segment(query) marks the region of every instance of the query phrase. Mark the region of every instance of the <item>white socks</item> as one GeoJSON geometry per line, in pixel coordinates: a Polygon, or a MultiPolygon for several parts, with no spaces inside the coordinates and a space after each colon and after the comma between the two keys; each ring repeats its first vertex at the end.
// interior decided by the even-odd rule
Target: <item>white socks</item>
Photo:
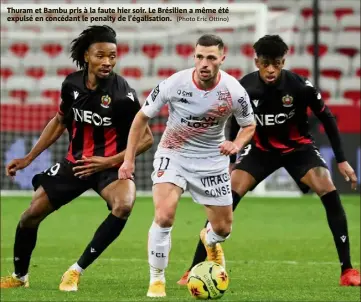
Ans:
{"type": "Polygon", "coordinates": [[[84,270],[85,269],[83,269],[79,266],[77,262],[73,264],[69,269],[71,270],[75,270],[79,272],[81,274],[83,274],[84,270]]]}
{"type": "Polygon", "coordinates": [[[12,275],[13,277],[17,279],[23,281],[21,282],[26,282],[28,279],[28,274],[27,274],[24,276],[18,277],[15,273],[15,271],[12,275]]]}
{"type": "Polygon", "coordinates": [[[212,228],[211,224],[208,222],[206,229],[207,231],[206,238],[206,242],[208,246],[213,246],[218,243],[221,242],[223,242],[231,236],[229,235],[226,237],[221,236],[215,233],[212,228]]]}
{"type": "Polygon", "coordinates": [[[153,222],[151,227],[149,231],[148,240],[148,260],[150,267],[150,283],[157,281],[165,282],[164,270],[168,265],[169,254],[171,246],[171,233],[172,227],[163,228],[153,222]]]}

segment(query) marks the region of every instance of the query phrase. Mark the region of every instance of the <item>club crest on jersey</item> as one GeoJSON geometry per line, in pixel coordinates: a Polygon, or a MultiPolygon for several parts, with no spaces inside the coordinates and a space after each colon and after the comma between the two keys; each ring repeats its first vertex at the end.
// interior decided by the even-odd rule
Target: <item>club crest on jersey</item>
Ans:
{"type": "Polygon", "coordinates": [[[228,103],[226,101],[222,101],[218,106],[218,111],[223,114],[224,113],[228,111],[228,103]]]}
{"type": "Polygon", "coordinates": [[[157,176],[160,177],[164,175],[164,170],[160,170],[157,172],[157,176]]]}
{"type": "Polygon", "coordinates": [[[293,106],[293,97],[287,94],[287,95],[282,98],[283,106],[285,107],[289,107],[293,106]]]}
{"type": "Polygon", "coordinates": [[[109,108],[109,106],[111,102],[111,98],[107,95],[103,96],[101,98],[101,106],[104,108],[109,108]]]}

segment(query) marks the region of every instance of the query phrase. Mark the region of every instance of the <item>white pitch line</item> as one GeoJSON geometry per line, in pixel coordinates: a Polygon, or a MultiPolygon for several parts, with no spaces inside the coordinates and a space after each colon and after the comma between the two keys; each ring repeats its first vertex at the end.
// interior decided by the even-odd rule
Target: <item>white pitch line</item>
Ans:
{"type": "MultiPolygon", "coordinates": [[[[226,260],[226,263],[235,264],[275,264],[298,265],[341,265],[337,262],[317,261],[309,261],[301,262],[303,261],[280,260],[226,260]]],[[[148,259],[132,258],[127,259],[125,258],[100,258],[95,261],[99,261],[106,262],[108,261],[113,262],[148,262],[148,259]]],[[[33,259],[36,261],[70,261],[73,259],[61,257],[34,257],[33,259]]],[[[176,260],[170,260],[170,262],[180,262],[185,263],[189,262],[190,264],[191,259],[187,260],[183,259],[176,260]]],[[[7,257],[5,258],[1,258],[2,261],[13,261],[13,257],[7,257]]],[[[355,261],[353,264],[357,266],[361,263],[355,261]]]]}

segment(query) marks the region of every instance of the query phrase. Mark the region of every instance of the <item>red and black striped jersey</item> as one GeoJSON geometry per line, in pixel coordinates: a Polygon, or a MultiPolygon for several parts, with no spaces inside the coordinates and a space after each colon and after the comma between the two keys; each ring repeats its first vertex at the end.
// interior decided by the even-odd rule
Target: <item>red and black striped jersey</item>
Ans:
{"type": "MultiPolygon", "coordinates": [[[[253,144],[258,148],[265,151],[274,151],[282,153],[288,153],[305,144],[310,144],[314,142],[309,130],[308,106],[317,116],[326,108],[320,93],[310,81],[288,70],[282,70],[280,77],[274,85],[267,85],[260,79],[258,71],[248,74],[239,81],[249,94],[257,125],[255,134],[253,140],[253,144]]],[[[232,141],[237,134],[239,127],[233,120],[230,134],[232,141]]]]}
{"type": "Polygon", "coordinates": [[[73,162],[83,157],[98,156],[107,157],[115,155],[126,148],[129,131],[133,120],[140,108],[140,103],[134,90],[130,87],[125,79],[117,74],[113,73],[107,78],[100,81],[100,82],[95,90],[91,90],[86,87],[86,77],[84,71],[77,71],[67,76],[62,84],[61,93],[61,103],[59,109],[59,114],[63,115],[64,119],[69,135],[69,142],[68,153],[66,157],[69,161],[73,162]]]}

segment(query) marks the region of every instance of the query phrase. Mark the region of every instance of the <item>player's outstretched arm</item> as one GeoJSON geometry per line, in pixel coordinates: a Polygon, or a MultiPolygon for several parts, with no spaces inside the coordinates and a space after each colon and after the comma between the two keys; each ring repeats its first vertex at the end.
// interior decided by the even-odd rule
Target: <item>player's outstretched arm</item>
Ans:
{"type": "Polygon", "coordinates": [[[32,161],[38,157],[41,153],[52,145],[63,133],[66,127],[63,123],[63,117],[58,113],[46,126],[41,134],[40,138],[35,145],[31,150],[24,158],[12,160],[6,167],[6,175],[13,177],[16,175],[16,171],[23,169],[29,165],[30,165],[32,161]]]}
{"type": "Polygon", "coordinates": [[[329,107],[326,104],[325,105],[320,92],[308,81],[306,81],[307,91],[307,97],[305,98],[309,100],[309,105],[314,114],[315,114],[322,124],[328,137],[334,153],[338,166],[339,171],[343,176],[347,182],[351,181],[351,185],[352,189],[356,190],[357,186],[357,178],[354,170],[347,161],[343,150],[340,132],[335,117],[332,113],[329,107]]]}
{"type": "Polygon", "coordinates": [[[123,164],[122,165],[119,170],[119,174],[118,175],[119,179],[128,179],[132,178],[132,176],[135,170],[135,159],[138,147],[140,142],[139,137],[143,136],[147,127],[150,118],[144,114],[142,110],[140,110],[135,117],[129,132],[127,145],[123,164]]]}

